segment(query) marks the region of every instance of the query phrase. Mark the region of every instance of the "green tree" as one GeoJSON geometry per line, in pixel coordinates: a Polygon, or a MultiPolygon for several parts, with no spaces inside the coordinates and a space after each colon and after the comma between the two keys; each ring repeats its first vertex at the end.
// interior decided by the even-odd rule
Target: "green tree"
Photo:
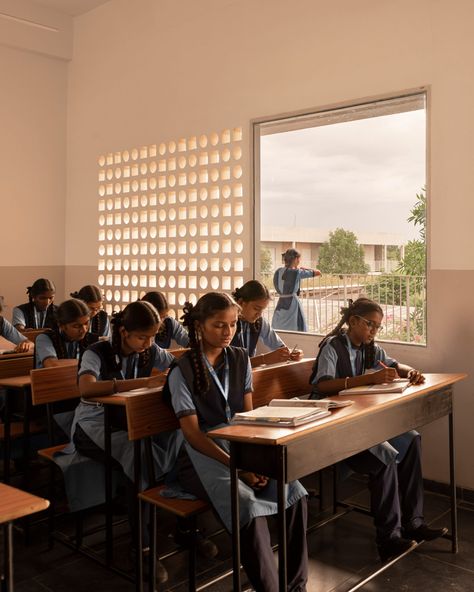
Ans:
{"type": "Polygon", "coordinates": [[[415,226],[419,226],[420,238],[408,242],[405,248],[404,256],[397,270],[400,274],[415,276],[425,276],[426,272],[426,245],[425,241],[426,231],[426,191],[424,186],[420,193],[416,195],[417,201],[411,210],[411,214],[407,222],[413,222],[415,226]]]}
{"type": "Polygon", "coordinates": [[[323,273],[342,274],[366,274],[369,270],[369,266],[365,263],[363,247],[358,244],[357,237],[353,232],[339,228],[329,234],[329,240],[322,245],[320,251],[318,267],[323,273]]]}
{"type": "Polygon", "coordinates": [[[260,257],[260,267],[262,275],[267,275],[272,272],[273,267],[273,263],[271,253],[269,249],[261,246],[260,257]]]}

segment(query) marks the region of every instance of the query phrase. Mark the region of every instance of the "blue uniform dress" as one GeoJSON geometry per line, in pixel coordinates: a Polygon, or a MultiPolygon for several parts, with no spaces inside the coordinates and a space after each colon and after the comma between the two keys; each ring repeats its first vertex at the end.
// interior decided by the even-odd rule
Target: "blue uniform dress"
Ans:
{"type": "MultiPolygon", "coordinates": [[[[196,397],[193,366],[190,352],[185,353],[170,371],[164,393],[170,396],[173,407],[178,418],[196,414],[199,426],[203,432],[228,424],[234,413],[243,409],[244,395],[252,390],[251,369],[247,352],[243,348],[229,347],[224,350],[223,360],[216,368],[212,368],[204,357],[203,361],[209,370],[210,388],[205,394],[196,397]]],[[[240,534],[241,538],[241,560],[250,581],[256,590],[272,592],[278,589],[278,580],[266,517],[277,513],[277,503],[276,482],[272,479],[262,491],[255,491],[239,479],[240,534]]],[[[227,466],[212,458],[197,451],[186,441],[178,463],[178,480],[183,488],[210,502],[226,528],[231,532],[230,473],[227,466]]],[[[307,569],[306,526],[307,520],[306,491],[297,480],[286,486],[287,544],[291,551],[288,563],[288,591],[302,591],[306,589],[307,569]]],[[[216,444],[228,453],[230,444],[224,440],[216,440],[216,444]]]]}
{"type": "MultiPolygon", "coordinates": [[[[79,370],[79,377],[88,374],[95,376],[96,380],[125,379],[130,379],[150,376],[153,368],[163,371],[167,369],[175,357],[153,344],[147,351],[147,364],[142,366],[140,360],[142,359],[139,354],[133,354],[121,357],[113,353],[111,343],[107,341],[102,341],[89,348],[83,355],[79,370]]],[[[104,407],[82,398],[76,410],[71,431],[71,439],[73,441],[76,425],[80,427],[95,445],[104,451],[104,407]]],[[[182,433],[177,430],[167,434],[163,434],[155,438],[153,444],[156,477],[159,478],[173,468],[182,440],[182,433]]],[[[134,481],[133,458],[133,442],[129,441],[127,432],[122,430],[112,431],[112,457],[119,462],[128,478],[134,481]]],[[[75,449],[72,442],[67,451],[72,453],[75,449]]],[[[147,486],[146,479],[142,479],[142,488],[147,486]]]]}
{"type": "Polygon", "coordinates": [[[265,319],[261,318],[255,323],[250,323],[244,319],[239,319],[236,332],[231,343],[232,346],[242,347],[246,349],[250,357],[255,357],[258,340],[260,340],[271,352],[286,345],[265,319]]]}
{"type": "MultiPolygon", "coordinates": [[[[370,474],[369,487],[371,491],[371,507],[377,529],[377,542],[381,544],[388,539],[400,536],[402,526],[414,529],[423,523],[423,490],[420,451],[420,435],[413,430],[376,445],[340,463],[344,472],[355,471],[370,474]]],[[[363,374],[365,366],[364,353],[363,349],[353,345],[346,334],[330,337],[321,349],[315,365],[311,379],[313,386],[312,398],[321,398],[326,396],[318,391],[317,385],[324,380],[337,379],[363,374]]],[[[381,369],[380,361],[387,366],[396,368],[398,364],[396,360],[387,355],[383,348],[375,344],[375,354],[372,369],[381,369]]]]}
{"type": "MultiPolygon", "coordinates": [[[[168,378],[168,387],[171,394],[171,403],[178,419],[188,415],[198,415],[200,429],[206,431],[220,427],[228,423],[235,412],[243,410],[244,395],[252,391],[252,377],[250,364],[247,353],[240,348],[228,347],[226,351],[225,361],[216,371],[221,387],[211,377],[211,387],[205,402],[193,394],[192,373],[189,354],[184,355],[170,372],[168,378]],[[228,394],[226,399],[224,395],[226,378],[226,362],[228,366],[228,394]],[[239,364],[245,374],[236,375],[233,368],[234,364],[239,364]],[[244,381],[241,388],[239,384],[244,376],[244,381]]],[[[230,481],[230,473],[228,467],[194,449],[189,443],[185,442],[186,450],[208,496],[216,511],[227,529],[231,532],[230,481]]],[[[263,491],[257,492],[239,480],[240,512],[240,521],[243,526],[257,516],[277,514],[276,491],[276,482],[272,481],[263,491]]],[[[306,491],[300,483],[296,481],[287,485],[287,507],[306,495],[306,491]]],[[[228,452],[229,446],[227,441],[219,440],[215,442],[228,452]]]]}
{"type": "Polygon", "coordinates": [[[13,344],[18,345],[24,341],[27,341],[27,338],[18,331],[8,320],[1,316],[0,317],[0,335],[13,344]]]}
{"type": "Polygon", "coordinates": [[[277,330],[300,331],[306,332],[308,330],[302,306],[299,297],[301,279],[314,277],[314,271],[309,269],[281,267],[275,271],[273,279],[274,286],[276,291],[279,295],[279,299],[275,308],[272,321],[272,327],[277,330]]]}

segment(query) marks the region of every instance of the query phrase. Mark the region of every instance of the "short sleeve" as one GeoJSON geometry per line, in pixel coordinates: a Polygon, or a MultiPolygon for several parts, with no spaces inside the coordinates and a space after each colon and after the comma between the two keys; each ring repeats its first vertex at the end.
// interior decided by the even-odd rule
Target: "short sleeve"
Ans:
{"type": "Polygon", "coordinates": [[[278,335],[271,327],[268,322],[264,319],[262,319],[262,325],[259,337],[264,344],[266,346],[272,351],[285,346],[285,344],[278,335]]]}
{"type": "Polygon", "coordinates": [[[387,366],[391,367],[395,367],[399,364],[397,360],[388,356],[384,349],[376,344],[375,347],[375,356],[374,367],[378,365],[378,362],[383,362],[387,366]]]}
{"type": "Polygon", "coordinates": [[[192,398],[192,395],[184,377],[179,367],[175,366],[169,374],[168,379],[168,385],[171,395],[171,403],[177,418],[193,415],[197,414],[196,408],[192,398]]]}
{"type": "Polygon", "coordinates": [[[42,368],[45,360],[49,358],[57,358],[57,354],[55,349],[53,343],[50,338],[47,334],[39,334],[35,342],[35,346],[36,368],[42,368]]]}
{"type": "Polygon", "coordinates": [[[154,342],[151,347],[155,350],[155,355],[154,360],[153,367],[161,371],[163,371],[167,369],[175,359],[173,355],[161,348],[154,342]]]}
{"type": "Polygon", "coordinates": [[[189,336],[186,330],[179,322],[172,318],[172,328],[173,326],[172,338],[176,343],[182,347],[188,347],[189,343],[189,336]]]}
{"type": "Polygon", "coordinates": [[[100,370],[101,366],[101,362],[100,358],[97,353],[88,348],[84,353],[81,360],[78,375],[79,377],[88,374],[94,376],[97,380],[101,380],[100,370]]]}
{"type": "Polygon", "coordinates": [[[105,327],[102,336],[104,337],[108,337],[110,341],[111,337],[111,331],[110,320],[108,316],[107,314],[107,317],[105,327]]]}
{"type": "Polygon", "coordinates": [[[335,349],[327,342],[321,349],[318,360],[318,366],[316,375],[312,381],[312,384],[316,385],[319,381],[337,378],[336,374],[337,356],[335,349]]]}
{"type": "Polygon", "coordinates": [[[26,327],[26,322],[25,317],[23,312],[20,308],[16,307],[14,307],[12,313],[12,325],[14,326],[18,325],[22,325],[26,327]]]}
{"type": "Polygon", "coordinates": [[[17,345],[28,339],[20,333],[7,319],[4,319],[3,326],[3,332],[2,336],[7,340],[17,345]]]}
{"type": "Polygon", "coordinates": [[[305,279],[314,277],[314,273],[312,269],[310,269],[298,268],[299,274],[300,279],[305,279]]]}

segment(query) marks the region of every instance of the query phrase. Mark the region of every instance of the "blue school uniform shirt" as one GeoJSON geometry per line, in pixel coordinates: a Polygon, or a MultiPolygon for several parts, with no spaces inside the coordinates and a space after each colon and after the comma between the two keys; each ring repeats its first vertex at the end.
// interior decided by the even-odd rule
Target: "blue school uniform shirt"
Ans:
{"type": "Polygon", "coordinates": [[[48,358],[57,358],[58,356],[56,350],[52,341],[49,336],[45,333],[38,335],[35,342],[35,368],[44,368],[44,361],[48,358]]]}
{"type": "MultiPolygon", "coordinates": [[[[250,357],[254,357],[256,354],[256,345],[253,347],[250,323],[246,320],[240,319],[240,331],[236,333],[231,343],[234,346],[238,346],[243,347],[247,350],[250,357]]],[[[266,320],[262,318],[261,323],[261,328],[259,333],[257,343],[260,339],[266,347],[273,351],[281,347],[285,347],[285,343],[281,339],[266,320]]]]}
{"type": "MultiPolygon", "coordinates": [[[[331,337],[322,348],[318,360],[318,369],[316,375],[311,382],[315,385],[320,381],[341,378],[345,378],[337,375],[337,369],[336,371],[338,357],[335,349],[330,344],[335,337],[331,337]]],[[[363,369],[364,365],[363,354],[359,347],[353,345],[346,333],[345,335],[346,345],[349,354],[353,375],[356,376],[362,373],[356,369],[358,365],[357,360],[358,354],[362,356],[361,363],[363,369]]],[[[397,365],[397,361],[389,356],[387,354],[383,348],[375,344],[374,370],[382,361],[385,365],[392,367],[397,365]]]]}
{"type": "Polygon", "coordinates": [[[8,320],[4,318],[3,321],[2,333],[1,334],[6,340],[17,345],[27,340],[27,338],[18,331],[8,320]]]}

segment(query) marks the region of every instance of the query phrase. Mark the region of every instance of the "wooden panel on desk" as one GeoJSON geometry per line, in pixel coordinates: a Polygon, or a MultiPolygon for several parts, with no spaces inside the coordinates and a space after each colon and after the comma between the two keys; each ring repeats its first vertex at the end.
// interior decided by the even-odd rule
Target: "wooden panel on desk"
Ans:
{"type": "Polygon", "coordinates": [[[189,351],[189,348],[178,348],[176,349],[172,349],[168,350],[167,349],[168,353],[172,354],[175,358],[179,359],[185,352],[189,351]]]}
{"type": "Polygon", "coordinates": [[[20,331],[28,340],[33,342],[34,343],[37,337],[41,334],[50,332],[50,329],[46,328],[44,329],[26,329],[22,331],[20,331]]]}
{"type": "Polygon", "coordinates": [[[66,360],[69,362],[76,362],[75,364],[61,365],[54,367],[31,370],[31,389],[33,405],[44,404],[79,397],[79,391],[77,382],[77,360],[66,360]]]}
{"type": "Polygon", "coordinates": [[[173,430],[179,428],[179,423],[173,411],[163,400],[161,392],[157,392],[133,397],[128,397],[125,402],[127,417],[127,427],[130,440],[135,440],[163,432],[173,430]]]}
{"type": "Polygon", "coordinates": [[[253,404],[254,408],[268,404],[272,399],[279,398],[281,399],[304,395],[309,393],[311,389],[309,382],[314,359],[304,359],[297,362],[279,364],[263,367],[257,367],[252,371],[253,379],[253,404]]]}
{"type": "Polygon", "coordinates": [[[29,355],[30,356],[23,356],[5,359],[0,359],[0,378],[7,378],[25,375],[27,375],[33,367],[33,356],[29,355]]]}

